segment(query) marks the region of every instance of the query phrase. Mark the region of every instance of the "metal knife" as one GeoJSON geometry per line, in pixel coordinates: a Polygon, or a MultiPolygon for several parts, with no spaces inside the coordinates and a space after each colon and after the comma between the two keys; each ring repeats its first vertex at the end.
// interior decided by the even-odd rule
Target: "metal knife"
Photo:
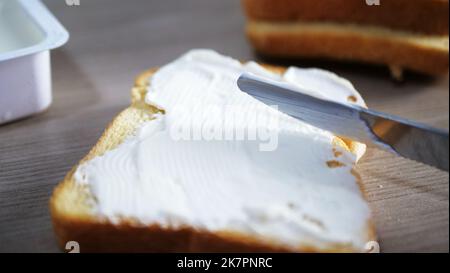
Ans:
{"type": "Polygon", "coordinates": [[[399,117],[354,105],[340,103],[322,99],[294,90],[289,84],[276,81],[257,76],[250,73],[244,73],[239,77],[237,84],[240,89],[266,104],[271,105],[276,105],[280,111],[314,126],[334,133],[339,136],[346,137],[393,153],[397,155],[427,164],[448,172],[449,168],[449,132],[399,117]]]}

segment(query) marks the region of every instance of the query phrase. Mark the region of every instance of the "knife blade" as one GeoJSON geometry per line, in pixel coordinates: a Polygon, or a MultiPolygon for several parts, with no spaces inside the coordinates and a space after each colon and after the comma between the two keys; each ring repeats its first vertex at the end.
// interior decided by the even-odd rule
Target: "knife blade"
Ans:
{"type": "Polygon", "coordinates": [[[420,123],[392,115],[361,107],[357,105],[340,103],[315,97],[302,92],[297,87],[293,88],[290,84],[260,77],[250,73],[244,73],[239,77],[237,84],[240,89],[266,104],[271,105],[276,105],[280,111],[323,130],[329,131],[339,136],[346,137],[390,152],[403,157],[427,164],[448,172],[449,168],[449,132],[420,123]]]}

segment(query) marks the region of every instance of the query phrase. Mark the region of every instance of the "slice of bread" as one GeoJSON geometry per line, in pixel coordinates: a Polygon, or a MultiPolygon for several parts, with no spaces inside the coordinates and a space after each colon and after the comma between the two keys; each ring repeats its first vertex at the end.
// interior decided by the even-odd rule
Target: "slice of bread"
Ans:
{"type": "Polygon", "coordinates": [[[380,5],[368,5],[364,0],[326,0],[322,1],[304,0],[242,0],[243,8],[248,18],[247,35],[251,43],[257,52],[270,57],[293,58],[319,58],[349,61],[359,61],[373,64],[386,65],[390,68],[394,78],[401,79],[403,70],[409,70],[430,75],[441,75],[447,73],[449,64],[448,7],[448,0],[420,0],[416,1],[402,0],[380,1],[380,5]]]}
{"type": "MultiPolygon", "coordinates": [[[[250,236],[247,234],[228,231],[210,232],[187,226],[175,229],[164,227],[156,223],[149,225],[143,225],[131,218],[121,219],[119,223],[114,223],[107,219],[99,216],[94,211],[93,198],[88,188],[76,182],[73,175],[78,166],[75,166],[55,189],[50,201],[50,208],[55,232],[59,243],[62,248],[70,241],[75,241],[79,243],[81,252],[293,252],[315,252],[319,251],[334,252],[354,252],[362,250],[346,244],[339,244],[331,245],[326,249],[320,249],[313,245],[304,245],[295,249],[267,240],[250,236]]],[[[160,110],[150,106],[144,102],[144,97],[147,91],[149,77],[156,71],[152,69],[145,72],[138,76],[132,91],[132,105],[120,113],[107,128],[99,140],[86,157],[81,160],[80,164],[103,154],[119,145],[142,124],[152,119],[154,114],[160,110]]],[[[355,153],[360,153],[362,149],[360,144],[350,141],[336,138],[335,144],[345,148],[355,153]]],[[[368,241],[375,240],[375,234],[373,226],[369,219],[363,235],[368,241]]],[[[270,70],[280,72],[284,69],[271,67],[270,70]]],[[[355,176],[360,183],[359,176],[354,172],[355,176]]]]}
{"type": "Polygon", "coordinates": [[[304,57],[309,58],[328,58],[349,61],[361,61],[369,63],[389,66],[395,77],[400,78],[402,70],[406,69],[430,75],[441,75],[448,72],[449,60],[449,41],[448,36],[426,35],[400,31],[395,31],[385,28],[351,24],[296,22],[275,22],[249,21],[246,29],[248,38],[256,51],[266,56],[290,58],[304,57]]]}
{"type": "Polygon", "coordinates": [[[391,29],[428,34],[448,35],[448,27],[449,11],[448,0],[379,0],[380,5],[370,5],[366,3],[376,2],[378,1],[368,0],[323,0],[319,1],[315,0],[243,0],[242,2],[245,13],[250,20],[259,21],[291,22],[293,21],[349,23],[386,27],[391,29]]]}

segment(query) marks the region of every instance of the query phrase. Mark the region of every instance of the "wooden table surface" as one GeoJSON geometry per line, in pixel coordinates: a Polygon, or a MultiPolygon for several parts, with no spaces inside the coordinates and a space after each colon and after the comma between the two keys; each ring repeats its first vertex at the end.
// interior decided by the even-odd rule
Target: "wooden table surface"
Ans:
{"type": "MultiPolygon", "coordinates": [[[[48,203],[52,190],[70,168],[92,147],[109,121],[129,103],[129,91],[135,75],[146,68],[165,64],[191,48],[211,48],[228,55],[241,59],[256,59],[243,34],[244,21],[238,0],[150,0],[97,0],[81,1],[81,5],[76,7],[65,6],[64,1],[46,0],[47,5],[67,28],[71,35],[70,41],[62,48],[52,52],[53,87],[54,101],[49,110],[42,114],[0,127],[0,252],[53,252],[58,251],[51,225],[48,203]]],[[[375,150],[369,150],[359,167],[373,212],[382,251],[391,252],[407,251],[412,252],[449,251],[449,174],[375,150]]],[[[365,66],[296,61],[295,65],[324,67],[350,79],[372,108],[414,119],[443,128],[449,128],[449,87],[448,76],[434,80],[410,75],[402,85],[392,82],[385,69],[365,66]]]]}

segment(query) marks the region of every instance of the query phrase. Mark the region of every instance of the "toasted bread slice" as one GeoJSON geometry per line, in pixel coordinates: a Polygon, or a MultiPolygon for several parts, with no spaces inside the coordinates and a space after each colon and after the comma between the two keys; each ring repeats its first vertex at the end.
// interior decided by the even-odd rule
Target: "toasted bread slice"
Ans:
{"type": "Polygon", "coordinates": [[[349,0],[242,0],[243,7],[248,18],[254,21],[264,21],[287,22],[299,21],[310,22],[319,22],[352,23],[356,24],[386,27],[390,29],[429,34],[444,35],[448,35],[448,27],[449,11],[448,0],[398,0],[378,1],[380,5],[370,5],[366,3],[376,3],[377,1],[349,0]]]}
{"type": "Polygon", "coordinates": [[[448,72],[449,60],[449,42],[448,35],[426,35],[400,31],[394,31],[387,28],[352,24],[344,24],[320,22],[275,22],[249,21],[246,29],[248,37],[256,51],[266,56],[297,58],[295,57],[316,58],[328,58],[349,61],[361,61],[369,63],[389,66],[395,77],[401,77],[402,70],[406,69],[430,75],[441,75],[448,72]]]}
{"type": "MultiPolygon", "coordinates": [[[[70,241],[75,241],[79,243],[81,252],[293,252],[315,252],[319,251],[334,252],[348,252],[361,251],[352,246],[340,244],[333,245],[326,249],[319,249],[314,246],[305,245],[295,249],[283,246],[270,241],[263,241],[259,238],[253,237],[239,233],[226,231],[216,232],[211,232],[200,230],[187,226],[176,229],[167,228],[157,224],[143,225],[133,219],[121,219],[120,223],[113,223],[107,219],[100,217],[94,213],[91,194],[86,187],[75,182],[73,175],[78,166],[75,166],[55,189],[50,201],[50,208],[55,232],[59,243],[62,248],[70,241]]],[[[156,71],[152,69],[144,72],[138,76],[132,91],[132,105],[120,113],[107,128],[95,146],[79,164],[101,155],[119,145],[143,123],[152,119],[154,114],[159,110],[146,104],[143,99],[147,91],[149,77],[156,71]]],[[[363,149],[359,143],[342,140],[336,137],[335,144],[350,150],[355,153],[360,153],[363,149]]],[[[376,239],[372,223],[368,220],[364,234],[368,241],[376,239]]],[[[283,69],[271,67],[271,71],[283,71],[283,69]]],[[[359,176],[354,172],[359,181],[359,176]]]]}

